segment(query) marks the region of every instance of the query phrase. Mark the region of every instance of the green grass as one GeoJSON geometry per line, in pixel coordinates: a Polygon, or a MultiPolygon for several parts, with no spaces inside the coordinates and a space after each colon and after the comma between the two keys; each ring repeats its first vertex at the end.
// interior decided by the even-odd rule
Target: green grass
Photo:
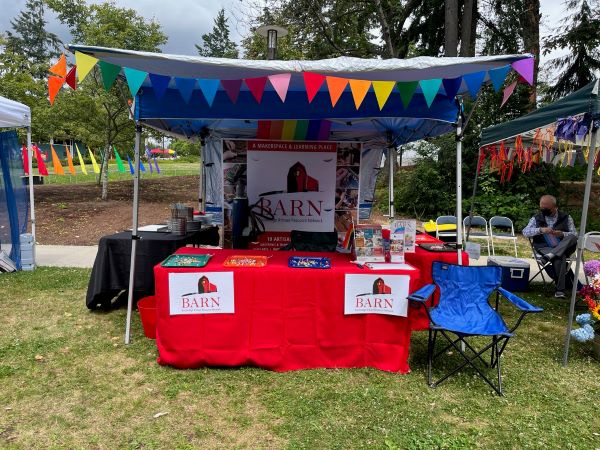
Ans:
{"type": "Polygon", "coordinates": [[[133,321],[133,340],[131,346],[123,346],[124,309],[102,314],[87,311],[84,301],[89,269],[40,268],[32,273],[0,274],[0,448],[105,448],[109,449],[238,448],[381,448],[385,449],[476,448],[495,449],[518,448],[599,448],[600,434],[595,425],[600,367],[588,345],[573,343],[569,365],[564,369],[560,363],[568,304],[551,299],[552,289],[538,286],[524,296],[545,309],[544,313],[526,319],[515,339],[510,342],[503,359],[505,398],[499,398],[468,370],[434,390],[425,383],[426,333],[416,333],[412,340],[410,375],[399,375],[371,369],[312,370],[276,373],[256,368],[177,370],[157,365],[155,342],[144,338],[137,313],[133,321]],[[169,414],[153,419],[161,411],[169,414]]]}
{"type": "MultiPolygon", "coordinates": [[[[160,170],[160,175],[155,171],[151,174],[146,162],[146,172],[141,172],[141,179],[156,179],[160,177],[169,176],[199,175],[199,162],[182,162],[176,161],[162,160],[158,162],[160,170]]],[[[57,175],[51,174],[43,179],[45,184],[60,184],[89,183],[96,182],[99,175],[93,172],[93,168],[91,164],[86,164],[86,168],[87,174],[83,174],[79,165],[75,165],[76,172],[75,176],[70,175],[66,166],[64,165],[65,175],[57,175]]],[[[118,172],[116,164],[112,161],[109,165],[109,181],[128,180],[132,179],[126,160],[124,163],[126,170],[125,174],[118,172]]],[[[34,173],[37,173],[37,169],[34,169],[34,173]]],[[[48,172],[52,172],[51,167],[48,172]]],[[[153,163],[153,169],[155,168],[153,163]]]]}

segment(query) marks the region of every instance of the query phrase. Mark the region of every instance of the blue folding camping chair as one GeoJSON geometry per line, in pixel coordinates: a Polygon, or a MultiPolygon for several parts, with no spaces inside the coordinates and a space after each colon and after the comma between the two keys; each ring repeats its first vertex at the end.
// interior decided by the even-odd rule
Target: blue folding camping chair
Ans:
{"type": "Polygon", "coordinates": [[[500,362],[500,358],[507,344],[524,317],[529,313],[539,313],[542,309],[531,305],[524,300],[501,287],[502,269],[498,266],[462,266],[434,261],[432,268],[433,284],[428,285],[411,294],[408,299],[424,306],[429,317],[428,359],[427,378],[430,387],[434,388],[469,364],[499,395],[503,395],[500,362]],[[432,371],[433,361],[445,353],[449,348],[453,348],[464,358],[463,362],[437,381],[432,383],[432,371]],[[498,311],[500,295],[522,312],[513,327],[509,328],[498,311]],[[476,350],[466,339],[477,336],[491,337],[491,342],[480,350],[476,350]],[[481,362],[486,368],[497,368],[497,385],[493,384],[475,362],[481,362]],[[438,333],[445,337],[449,344],[434,354],[438,333]],[[440,297],[437,306],[428,306],[428,299],[435,293],[436,284],[440,289],[440,297]],[[483,354],[491,349],[491,355],[489,364],[483,358],[483,354]],[[495,291],[495,308],[489,302],[491,294],[495,291]]]}

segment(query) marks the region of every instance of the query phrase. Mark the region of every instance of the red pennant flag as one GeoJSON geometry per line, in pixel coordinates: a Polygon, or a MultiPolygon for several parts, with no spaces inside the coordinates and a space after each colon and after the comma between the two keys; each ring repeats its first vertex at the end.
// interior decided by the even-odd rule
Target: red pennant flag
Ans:
{"type": "Polygon", "coordinates": [[[231,101],[235,104],[237,101],[242,82],[240,78],[239,80],[221,80],[221,83],[231,101]]]}
{"type": "Polygon", "coordinates": [[[517,84],[517,81],[513,81],[507,88],[506,87],[503,93],[503,99],[501,104],[501,108],[505,104],[513,93],[517,84]]]}
{"type": "Polygon", "coordinates": [[[56,64],[49,68],[50,72],[63,78],[67,75],[67,71],[66,58],[63,52],[60,57],[58,62],[56,64]]]}
{"type": "Polygon", "coordinates": [[[28,147],[24,146],[22,148],[22,156],[24,169],[24,173],[27,175],[29,175],[29,161],[27,148],[28,147]]]}
{"type": "Polygon", "coordinates": [[[66,83],[74,90],[76,90],[77,86],[76,79],[76,66],[73,66],[69,71],[66,76],[66,83]]]}
{"type": "Polygon", "coordinates": [[[37,161],[39,174],[43,176],[48,176],[49,174],[40,151],[39,147],[36,144],[33,148],[35,152],[35,156],[37,161]]]}
{"type": "Polygon", "coordinates": [[[314,98],[325,80],[326,77],[324,75],[313,73],[308,72],[304,72],[303,74],[307,95],[309,104],[314,98]]]}
{"type": "Polygon", "coordinates": [[[58,77],[54,76],[48,76],[48,83],[49,99],[52,106],[54,101],[57,94],[65,82],[65,78],[58,77]]]}
{"type": "Polygon", "coordinates": [[[257,78],[247,78],[244,80],[249,89],[256,100],[260,105],[264,91],[266,85],[267,77],[259,77],[257,78]]]}

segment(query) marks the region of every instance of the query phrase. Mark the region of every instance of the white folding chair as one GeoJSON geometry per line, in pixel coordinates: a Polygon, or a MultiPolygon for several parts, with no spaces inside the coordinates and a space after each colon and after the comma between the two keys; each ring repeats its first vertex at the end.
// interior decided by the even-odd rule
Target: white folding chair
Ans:
{"type": "Polygon", "coordinates": [[[467,230],[469,230],[469,224],[471,228],[469,232],[469,240],[474,239],[486,240],[488,256],[490,255],[490,240],[488,228],[488,223],[486,219],[481,216],[473,216],[471,217],[465,217],[463,220],[463,232],[466,244],[467,240],[467,230]]]}
{"type": "MultiPolygon", "coordinates": [[[[584,240],[583,245],[584,249],[590,252],[595,253],[600,253],[600,232],[594,231],[584,234],[584,240]]],[[[584,256],[582,253],[582,262],[586,262],[584,256]]],[[[586,284],[590,282],[586,274],[586,284]]]]}
{"type": "MultiPolygon", "coordinates": [[[[439,216],[436,220],[436,238],[439,239],[444,240],[444,238],[450,238],[454,238],[453,242],[457,242],[456,241],[457,232],[456,230],[457,220],[456,216],[439,216]],[[452,230],[447,230],[440,231],[440,225],[453,225],[456,227],[452,230]]],[[[452,242],[452,239],[448,242],[452,242]]]]}
{"type": "Polygon", "coordinates": [[[514,231],[514,226],[512,221],[510,218],[502,216],[493,216],[489,222],[489,229],[492,251],[492,253],[495,257],[495,248],[494,239],[501,242],[508,242],[512,241],[513,243],[515,253],[515,257],[518,257],[517,247],[516,244],[517,238],[514,231]]]}

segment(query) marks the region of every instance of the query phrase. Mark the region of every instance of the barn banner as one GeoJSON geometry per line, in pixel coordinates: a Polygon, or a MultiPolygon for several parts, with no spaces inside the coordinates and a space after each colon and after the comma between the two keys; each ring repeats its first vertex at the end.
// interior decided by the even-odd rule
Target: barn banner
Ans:
{"type": "Polygon", "coordinates": [[[345,277],[345,301],[344,314],[379,314],[400,316],[407,317],[409,287],[410,277],[407,275],[387,275],[347,274],[345,277]]]}
{"type": "Polygon", "coordinates": [[[169,291],[170,315],[235,313],[234,295],[233,272],[190,272],[188,273],[169,273],[169,291]]]}

